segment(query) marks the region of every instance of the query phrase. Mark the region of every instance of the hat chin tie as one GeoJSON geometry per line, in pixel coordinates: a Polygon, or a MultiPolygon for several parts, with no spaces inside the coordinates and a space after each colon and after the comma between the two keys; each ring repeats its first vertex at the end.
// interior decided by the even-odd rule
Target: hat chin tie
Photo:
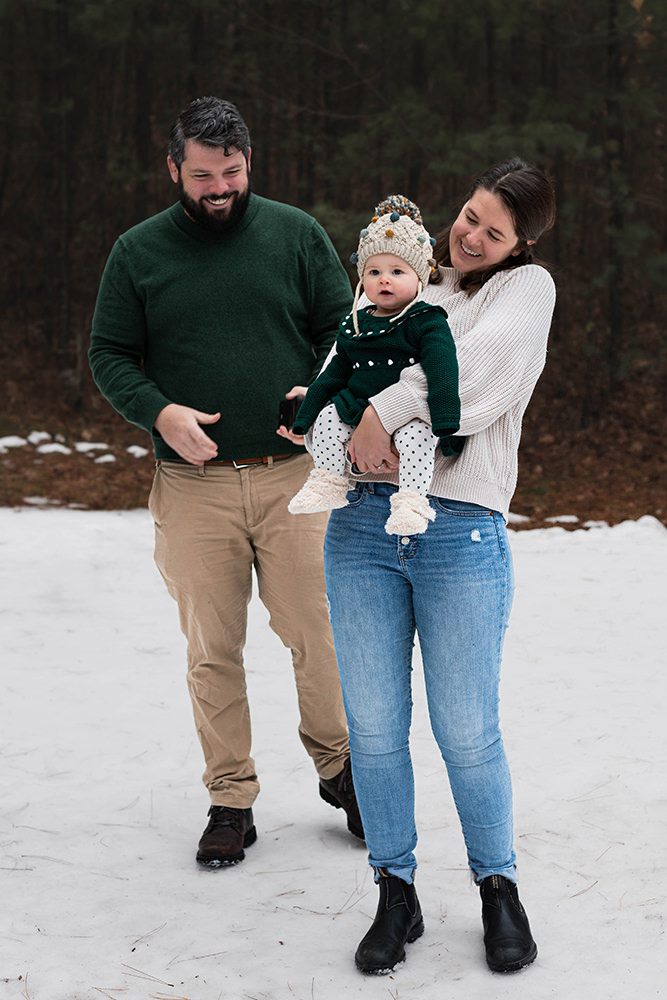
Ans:
{"type": "Polygon", "coordinates": [[[359,279],[355,292],[352,309],[353,315],[353,323],[356,335],[359,336],[360,332],[357,316],[358,304],[362,289],[363,289],[363,282],[359,279]]]}
{"type": "Polygon", "coordinates": [[[418,301],[423,291],[423,287],[421,279],[418,278],[418,288],[415,296],[403,309],[400,313],[389,318],[390,323],[399,319],[418,301]]]}

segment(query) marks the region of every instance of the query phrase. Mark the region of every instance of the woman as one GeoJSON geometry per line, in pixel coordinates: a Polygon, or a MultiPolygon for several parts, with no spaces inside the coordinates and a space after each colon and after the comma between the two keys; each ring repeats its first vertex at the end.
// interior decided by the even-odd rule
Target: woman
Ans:
{"type": "Polygon", "coordinates": [[[419,637],[432,730],[445,762],[466,845],[469,866],[480,889],[487,964],[493,971],[514,971],[532,963],[538,952],[517,893],[510,776],[499,726],[498,709],[499,667],[513,593],[513,572],[505,521],[517,474],[517,456],[522,416],[543,367],[555,296],[553,281],[546,270],[532,262],[535,243],[554,222],[554,196],[546,176],[533,166],[515,158],[495,166],[475,182],[459,215],[435,247],[442,281],[425,289],[423,299],[445,307],[457,349],[463,449],[458,457],[437,456],[429,497],[436,516],[423,535],[390,536],[383,530],[396,484],[397,459],[391,436],[396,428],[415,418],[429,423],[425,379],[418,365],[406,370],[399,382],[373,397],[348,447],[360,479],[346,506],[331,513],[325,546],[325,570],[335,644],[348,722],[354,783],[380,899],[375,920],[356,951],[355,961],[362,973],[387,973],[405,958],[405,945],[422,935],[423,921],[414,883],[415,857],[414,781],[409,746],[411,711],[411,663],[415,631],[419,637]]]}

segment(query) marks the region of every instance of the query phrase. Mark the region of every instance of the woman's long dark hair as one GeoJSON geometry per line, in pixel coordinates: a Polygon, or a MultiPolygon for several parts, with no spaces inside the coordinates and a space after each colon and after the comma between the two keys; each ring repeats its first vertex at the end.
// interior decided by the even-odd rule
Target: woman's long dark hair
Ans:
{"type": "MultiPolygon", "coordinates": [[[[497,196],[509,213],[518,239],[519,252],[506,258],[491,268],[466,273],[461,276],[459,287],[472,293],[477,290],[497,272],[536,262],[533,245],[529,245],[528,241],[536,242],[542,234],[553,226],[556,212],[554,191],[548,178],[539,168],[518,158],[512,158],[494,166],[476,180],[464,200],[464,205],[480,188],[497,196]]],[[[451,225],[437,235],[434,256],[438,264],[451,267],[449,244],[451,225]]]]}

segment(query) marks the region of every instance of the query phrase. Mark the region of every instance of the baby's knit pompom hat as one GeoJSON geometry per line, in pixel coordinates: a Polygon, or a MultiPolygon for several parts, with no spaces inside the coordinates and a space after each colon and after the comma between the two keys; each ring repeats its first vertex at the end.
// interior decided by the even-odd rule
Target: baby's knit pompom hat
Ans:
{"type": "MultiPolygon", "coordinates": [[[[419,208],[403,195],[395,194],[389,196],[376,206],[375,213],[368,226],[361,230],[357,252],[351,256],[351,261],[357,265],[359,281],[355,294],[353,309],[354,326],[358,330],[356,311],[361,292],[365,264],[370,257],[380,254],[391,254],[405,261],[417,273],[419,284],[416,301],[427,283],[436,266],[432,253],[436,240],[430,237],[423,224],[419,208]]],[[[412,302],[399,314],[402,316],[412,302]]],[[[390,322],[398,317],[391,317],[390,322]]]]}

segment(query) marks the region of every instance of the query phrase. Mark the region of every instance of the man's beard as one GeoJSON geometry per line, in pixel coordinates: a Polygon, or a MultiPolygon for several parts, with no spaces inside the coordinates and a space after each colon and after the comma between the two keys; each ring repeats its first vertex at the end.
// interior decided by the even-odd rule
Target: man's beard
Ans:
{"type": "Polygon", "coordinates": [[[248,172],[247,185],[245,192],[235,192],[232,196],[231,204],[225,215],[219,214],[214,214],[202,204],[202,200],[198,201],[192,198],[184,192],[182,181],[179,176],[177,185],[181,203],[188,216],[194,221],[211,232],[218,233],[224,233],[234,228],[242,218],[247,208],[251,189],[250,175],[248,172]]]}

